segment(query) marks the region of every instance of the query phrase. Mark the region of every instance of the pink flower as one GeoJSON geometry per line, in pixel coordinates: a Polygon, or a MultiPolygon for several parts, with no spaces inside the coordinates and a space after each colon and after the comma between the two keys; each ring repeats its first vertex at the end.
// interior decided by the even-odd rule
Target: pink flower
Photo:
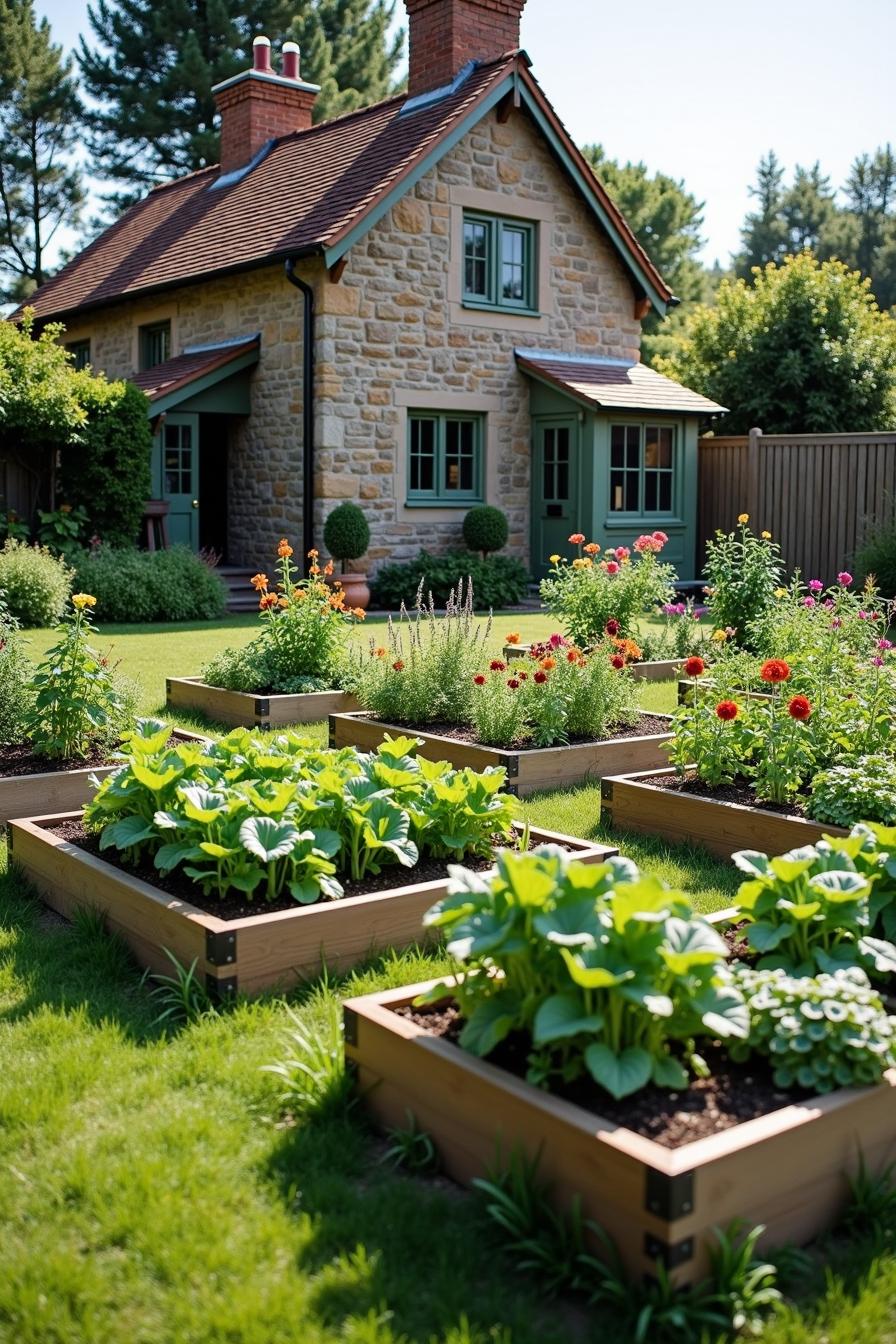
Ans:
{"type": "Polygon", "coordinates": [[[614,575],[619,572],[619,565],[614,561],[609,561],[606,565],[606,572],[611,575],[614,575]]]}
{"type": "Polygon", "coordinates": [[[653,535],[643,534],[634,541],[634,550],[641,554],[654,553],[658,553],[662,548],[663,543],[657,541],[653,535]]]}
{"type": "Polygon", "coordinates": [[[808,588],[811,593],[819,593],[823,591],[823,582],[817,579],[813,579],[808,582],[808,588]]]}
{"type": "Polygon", "coordinates": [[[880,656],[876,656],[871,659],[872,665],[878,667],[882,667],[884,664],[884,659],[880,656]]]}
{"type": "Polygon", "coordinates": [[[834,602],[832,598],[828,598],[824,600],[823,605],[825,609],[830,609],[834,607],[834,602]]]}
{"type": "Polygon", "coordinates": [[[812,608],[816,605],[814,597],[808,596],[802,599],[802,605],[807,608],[812,608]]]}
{"type": "Polygon", "coordinates": [[[831,623],[831,628],[835,630],[841,628],[842,622],[840,618],[834,618],[831,623]]]}
{"type": "Polygon", "coordinates": [[[668,542],[668,536],[662,530],[657,530],[652,534],[654,539],[664,545],[668,542]]]}
{"type": "Polygon", "coordinates": [[[869,620],[869,613],[863,610],[858,611],[858,618],[861,620],[869,620]]]}
{"type": "Polygon", "coordinates": [[[840,571],[837,576],[837,581],[841,586],[848,587],[852,585],[853,581],[853,577],[848,571],[840,571]]]}
{"type": "Polygon", "coordinates": [[[630,557],[631,552],[629,548],[622,546],[616,548],[616,552],[615,552],[617,560],[621,560],[630,557]]]}
{"type": "Polygon", "coordinates": [[[564,645],[566,642],[563,636],[558,633],[553,633],[549,638],[548,642],[552,648],[556,649],[564,645]]]}
{"type": "Polygon", "coordinates": [[[880,650],[885,651],[893,648],[893,643],[885,638],[883,638],[878,641],[877,646],[880,650]]]}

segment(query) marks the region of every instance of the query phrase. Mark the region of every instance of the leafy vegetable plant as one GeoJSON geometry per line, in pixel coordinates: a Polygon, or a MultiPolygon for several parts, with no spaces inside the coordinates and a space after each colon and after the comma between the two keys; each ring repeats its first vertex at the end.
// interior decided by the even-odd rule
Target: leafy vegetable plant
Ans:
{"type": "Polygon", "coordinates": [[[857,965],[882,975],[896,972],[896,945],[870,935],[873,923],[870,904],[873,879],[858,871],[849,847],[858,852],[862,842],[837,844],[824,840],[772,858],[755,851],[741,851],[732,856],[738,868],[749,876],[738,890],[737,905],[739,917],[746,921],[745,935],[751,947],[760,954],[759,968],[783,969],[796,976],[831,972],[857,965]]]}
{"type": "MultiPolygon", "coordinates": [[[[664,1087],[685,1087],[688,1075],[681,1059],[702,1067],[694,1045],[696,1036],[746,1037],[748,1026],[742,995],[722,983],[719,973],[727,947],[717,932],[693,910],[687,897],[653,878],[643,877],[631,861],[619,857],[588,867],[552,845],[525,854],[501,853],[495,871],[482,875],[454,867],[449,895],[428,912],[424,922],[443,931],[449,951],[465,968],[451,989],[465,1018],[460,1044],[477,1055],[488,1055],[512,1032],[522,1032],[529,1042],[528,1078],[539,1085],[588,1074],[617,1099],[637,1091],[651,1082],[664,1087]]],[[[445,984],[433,989],[425,1001],[445,996],[445,984]]]]}
{"type": "Polygon", "coordinates": [[[415,739],[387,740],[376,753],[362,754],[351,748],[325,749],[291,732],[265,738],[239,728],[217,743],[168,744],[168,725],[144,719],[128,738],[121,768],[104,780],[85,813],[87,827],[101,830],[101,849],[116,848],[128,856],[150,855],[161,873],[181,869],[208,893],[238,892],[250,899],[258,894],[271,901],[287,893],[302,904],[343,896],[342,878],[358,880],[392,865],[413,867],[421,854],[437,857],[491,856],[494,840],[511,833],[514,803],[502,790],[504,769],[475,772],[415,758],[415,739]]]}
{"type": "Polygon", "coordinates": [[[882,753],[873,753],[836,764],[816,775],[812,782],[810,797],[807,802],[807,813],[818,821],[846,827],[861,822],[876,822],[891,827],[896,825],[896,758],[882,753]]]}

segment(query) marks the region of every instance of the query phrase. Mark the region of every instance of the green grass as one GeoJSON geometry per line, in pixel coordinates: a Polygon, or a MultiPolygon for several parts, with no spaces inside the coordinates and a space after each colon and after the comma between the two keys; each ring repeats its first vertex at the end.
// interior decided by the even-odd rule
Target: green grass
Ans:
{"type": "MultiPolygon", "coordinates": [[[[620,1325],[577,1304],[549,1304],[528,1276],[516,1275],[497,1249],[475,1200],[443,1180],[404,1178],[381,1163],[383,1145],[365,1129],[361,1111],[330,1110],[301,1120],[282,1114],[278,1079],[261,1068],[286,1053],[287,1001],[273,995],[167,1033],[154,1023],[160,1009],[124,947],[88,918],[69,925],[49,915],[7,868],[0,843],[0,1341],[4,1344],[571,1344],[595,1340],[628,1344],[620,1325]]],[[[765,1336],[773,1344],[871,1344],[896,1339],[896,1263],[886,1248],[875,1258],[864,1244],[820,1254],[796,1304],[765,1336]]],[[[214,648],[250,634],[255,620],[238,618],[208,627],[108,631],[126,671],[141,683],[144,709],[159,708],[165,673],[193,671],[214,648]]],[[[333,999],[441,974],[448,966],[436,951],[384,955],[351,976],[298,990],[289,1001],[310,1031],[321,1030],[333,999]]],[[[737,884],[732,869],[697,853],[632,838],[625,852],[693,893],[702,910],[727,904],[737,884]]],[[[526,800],[525,815],[553,829],[601,838],[599,789],[587,787],[526,800]]],[[[649,708],[669,707],[674,697],[671,683],[643,687],[649,708]]],[[[525,636],[547,632],[501,617],[525,636]]]]}

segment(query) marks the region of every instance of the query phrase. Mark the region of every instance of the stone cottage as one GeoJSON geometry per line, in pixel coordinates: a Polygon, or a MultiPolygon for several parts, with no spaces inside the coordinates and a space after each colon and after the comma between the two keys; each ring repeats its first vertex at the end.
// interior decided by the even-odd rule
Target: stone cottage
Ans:
{"type": "Polygon", "coordinates": [[[267,38],[255,39],[253,67],[215,89],[221,120],[221,164],[153,189],[33,296],[38,320],[62,320],[75,361],[138,383],[148,393],[154,433],[153,494],[169,503],[171,540],[218,549],[232,564],[261,565],[283,534],[307,548],[318,542],[325,514],[344,498],[359,501],[371,524],[370,565],[458,544],[464,512],[475,502],[495,503],[509,514],[512,550],[542,573],[544,558],[579,530],[609,546],[661,526],[683,578],[694,574],[697,423],[721,408],[639,364],[640,323],[652,308],[664,314],[675,299],[554,113],[518,43],[523,0],[407,0],[410,45],[409,92],[329,122],[311,125],[317,87],[301,79],[298,48],[287,42],[275,73],[267,38]]]}

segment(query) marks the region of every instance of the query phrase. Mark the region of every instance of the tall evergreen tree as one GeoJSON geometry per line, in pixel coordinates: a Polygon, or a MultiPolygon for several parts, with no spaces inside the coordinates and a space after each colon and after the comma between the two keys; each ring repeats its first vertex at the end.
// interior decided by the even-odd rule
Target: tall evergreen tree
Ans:
{"type": "Polygon", "coordinates": [[[303,77],[323,87],[313,111],[317,121],[386,96],[391,91],[401,51],[402,35],[387,36],[394,12],[394,0],[313,0],[296,16],[288,0],[93,0],[87,11],[93,40],[82,37],[77,57],[86,91],[97,106],[88,112],[88,145],[99,174],[114,187],[107,202],[119,210],[157,183],[217,162],[218,136],[212,86],[251,65],[253,37],[264,32],[277,47],[286,37],[300,42],[303,77]]]}
{"type": "Polygon", "coordinates": [[[749,280],[754,266],[762,266],[770,261],[778,262],[786,255],[788,248],[787,226],[783,216],[784,192],[783,184],[784,169],[773,150],[759,160],[756,185],[748,190],[758,203],[757,210],[747,215],[742,232],[742,250],[735,260],[735,271],[738,276],[749,280]]]}
{"type": "Polygon", "coordinates": [[[0,295],[7,299],[23,299],[48,276],[47,249],[62,224],[75,224],[84,198],[80,174],[72,156],[79,134],[80,106],[71,58],[64,58],[61,47],[53,43],[48,20],[36,21],[32,0],[0,0],[0,255],[0,295]]]}
{"type": "Polygon", "coordinates": [[[835,194],[830,184],[830,178],[822,174],[818,161],[810,168],[796,167],[793,184],[784,193],[781,203],[781,211],[786,230],[788,252],[794,254],[807,249],[819,251],[836,213],[834,198],[835,194]]]}

